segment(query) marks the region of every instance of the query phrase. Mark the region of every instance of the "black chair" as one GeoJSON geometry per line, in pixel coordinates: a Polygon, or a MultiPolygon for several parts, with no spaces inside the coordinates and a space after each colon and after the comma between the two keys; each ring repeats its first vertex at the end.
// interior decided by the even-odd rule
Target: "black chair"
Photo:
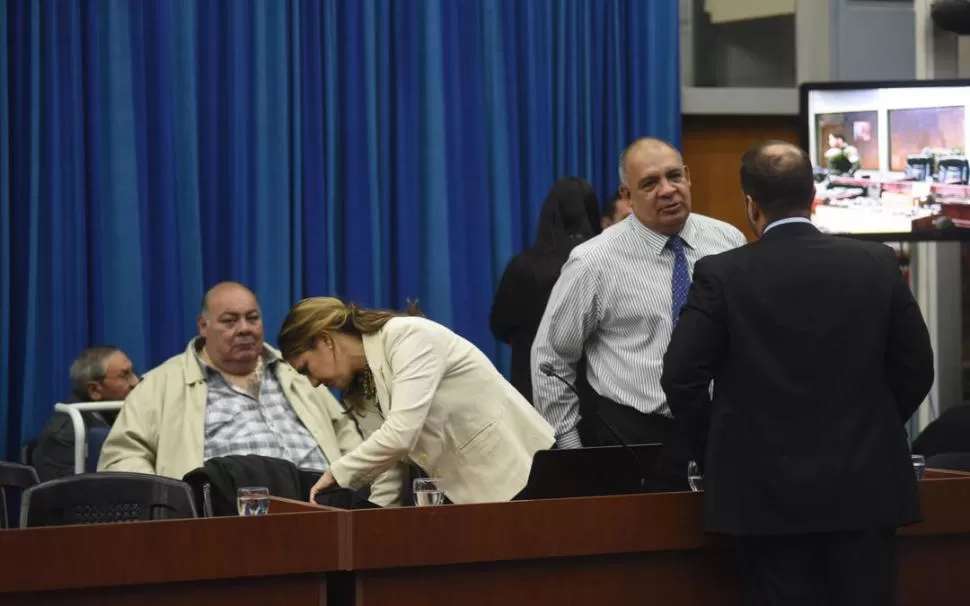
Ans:
{"type": "Polygon", "coordinates": [[[934,455],[926,459],[926,467],[936,469],[966,472],[970,472],[970,453],[955,452],[953,453],[943,453],[934,455]]]}
{"type": "Polygon", "coordinates": [[[0,462],[0,528],[10,528],[9,512],[7,506],[8,489],[12,489],[18,493],[38,484],[39,480],[36,470],[28,465],[9,462],[0,462]]]}
{"type": "Polygon", "coordinates": [[[21,445],[20,454],[21,460],[19,462],[25,465],[32,465],[33,463],[32,458],[38,442],[38,438],[34,438],[29,440],[21,445]]]}
{"type": "Polygon", "coordinates": [[[186,483],[169,478],[146,474],[111,472],[102,472],[63,477],[32,487],[24,492],[21,507],[21,527],[26,527],[142,521],[198,517],[191,489],[186,483]]]}
{"type": "Polygon", "coordinates": [[[96,472],[98,463],[102,449],[110,430],[108,427],[95,427],[87,430],[86,434],[87,452],[85,463],[85,471],[91,473],[96,472]]]}

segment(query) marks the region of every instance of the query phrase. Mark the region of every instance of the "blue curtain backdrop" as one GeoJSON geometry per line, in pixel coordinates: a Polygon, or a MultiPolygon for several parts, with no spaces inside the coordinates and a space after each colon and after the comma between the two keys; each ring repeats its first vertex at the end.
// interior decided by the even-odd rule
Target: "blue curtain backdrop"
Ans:
{"type": "Polygon", "coordinates": [[[109,342],[124,348],[142,371],[181,351],[192,334],[200,298],[207,285],[230,278],[249,284],[261,299],[271,343],[288,306],[305,295],[337,294],[365,305],[401,307],[406,297],[418,297],[430,317],[450,326],[499,359],[501,353],[488,331],[487,318],[494,288],[508,258],[530,242],[544,193],[558,176],[583,175],[603,194],[617,187],[615,156],[635,136],[654,135],[679,143],[678,13],[676,0],[248,0],[86,1],[8,0],[0,3],[0,452],[12,457],[21,441],[37,434],[56,401],[68,393],[67,369],[75,353],[91,343],[109,342]]]}

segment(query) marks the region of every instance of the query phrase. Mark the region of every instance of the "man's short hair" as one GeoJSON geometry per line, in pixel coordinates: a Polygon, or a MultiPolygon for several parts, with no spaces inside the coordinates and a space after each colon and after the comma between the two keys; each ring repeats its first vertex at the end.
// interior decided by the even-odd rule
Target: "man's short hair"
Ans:
{"type": "Polygon", "coordinates": [[[777,220],[793,214],[809,211],[814,198],[814,178],[812,164],[807,154],[801,149],[787,142],[779,141],[765,141],[748,150],[742,157],[740,175],[742,189],[754,202],[769,220],[777,220]]]}
{"type": "Polygon", "coordinates": [[[844,142],[847,142],[846,136],[841,132],[834,132],[829,135],[844,142]]]}
{"type": "Polygon", "coordinates": [[[106,361],[113,354],[120,351],[118,347],[111,345],[98,345],[87,348],[75,358],[70,368],[72,388],[76,396],[86,397],[88,382],[99,382],[105,379],[107,374],[106,361]]]}
{"type": "Polygon", "coordinates": [[[626,168],[627,158],[629,154],[633,149],[642,144],[653,144],[665,146],[676,153],[679,157],[682,153],[672,144],[662,139],[654,137],[647,136],[638,138],[628,145],[619,155],[617,168],[620,186],[626,184],[626,168]]]}
{"type": "Polygon", "coordinates": [[[205,315],[208,310],[208,298],[211,293],[218,288],[230,285],[236,286],[249,292],[254,298],[258,299],[253,291],[248,286],[236,281],[228,280],[230,281],[224,281],[217,283],[208,289],[204,294],[201,300],[200,309],[200,315],[205,315]]]}

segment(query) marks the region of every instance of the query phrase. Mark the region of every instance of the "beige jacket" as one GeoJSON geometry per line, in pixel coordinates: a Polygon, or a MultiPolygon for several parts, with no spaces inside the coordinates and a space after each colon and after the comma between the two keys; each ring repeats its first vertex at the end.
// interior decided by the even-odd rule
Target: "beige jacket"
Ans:
{"type": "Polygon", "coordinates": [[[393,318],[376,334],[364,336],[363,343],[367,362],[374,375],[379,405],[386,420],[363,443],[331,466],[332,473],[341,486],[357,489],[407,456],[431,476],[440,478],[443,491],[455,503],[497,502],[510,500],[526,486],[534,452],[550,447],[554,441],[553,429],[503,377],[480,350],[445,327],[423,318],[393,318]]]}
{"type": "MultiPolygon", "coordinates": [[[[99,460],[98,471],[116,471],[149,473],[180,479],[188,472],[203,464],[204,443],[204,413],[207,397],[207,385],[204,374],[193,352],[194,339],[183,352],[148,372],[141,383],[129,394],[104,444],[99,460]]],[[[316,440],[331,465],[362,442],[353,422],[329,391],[313,389],[308,380],[282,361],[274,367],[283,392],[299,418],[316,440]]],[[[400,500],[402,479],[392,473],[376,480],[372,488],[371,500],[382,505],[394,504],[400,500]]]]}

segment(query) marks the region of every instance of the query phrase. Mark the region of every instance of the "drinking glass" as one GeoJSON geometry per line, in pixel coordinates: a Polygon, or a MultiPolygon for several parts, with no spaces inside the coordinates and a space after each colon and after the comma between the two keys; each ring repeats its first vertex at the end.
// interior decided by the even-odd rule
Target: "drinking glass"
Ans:
{"type": "Polygon", "coordinates": [[[270,493],[268,488],[264,487],[242,487],[237,490],[237,508],[240,516],[248,516],[267,515],[269,511],[270,499],[270,493]]]}
{"type": "Polygon", "coordinates": [[[436,478],[418,478],[413,481],[413,492],[415,505],[420,506],[430,506],[443,504],[444,500],[444,496],[439,485],[440,480],[436,478]]]}
{"type": "Polygon", "coordinates": [[[914,470],[917,480],[922,480],[923,478],[926,464],[925,459],[922,455],[912,455],[911,458],[914,470]]]}
{"type": "Polygon", "coordinates": [[[693,460],[688,462],[687,472],[688,482],[692,491],[697,492],[703,491],[703,476],[699,470],[697,463],[693,460]]]}

